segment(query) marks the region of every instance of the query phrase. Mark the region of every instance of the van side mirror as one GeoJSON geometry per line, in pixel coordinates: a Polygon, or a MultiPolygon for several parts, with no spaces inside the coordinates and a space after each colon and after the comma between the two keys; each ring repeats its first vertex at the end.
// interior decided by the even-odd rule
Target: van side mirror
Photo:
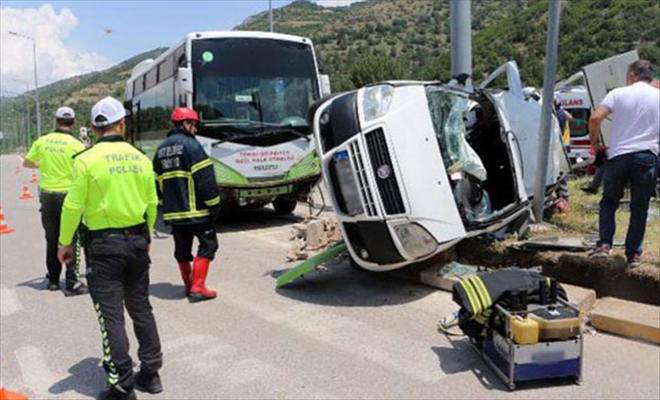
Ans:
{"type": "Polygon", "coordinates": [[[192,69],[190,68],[184,67],[182,68],[178,68],[178,78],[177,82],[179,93],[184,94],[193,94],[193,88],[192,69]]]}
{"type": "Polygon", "coordinates": [[[329,75],[323,74],[322,73],[319,77],[320,85],[321,97],[331,94],[330,80],[329,75]]]}

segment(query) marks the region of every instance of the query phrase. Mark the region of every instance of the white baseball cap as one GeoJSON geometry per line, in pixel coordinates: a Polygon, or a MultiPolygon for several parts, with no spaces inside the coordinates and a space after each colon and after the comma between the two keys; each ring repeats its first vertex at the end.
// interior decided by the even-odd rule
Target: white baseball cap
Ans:
{"type": "Polygon", "coordinates": [[[126,112],[121,102],[111,97],[106,97],[95,104],[91,111],[91,117],[92,125],[96,127],[102,127],[110,125],[119,121],[126,116],[126,112]]]}
{"type": "Polygon", "coordinates": [[[74,110],[68,107],[61,107],[59,108],[58,108],[55,114],[55,117],[59,119],[75,119],[75,114],[74,110]]]}

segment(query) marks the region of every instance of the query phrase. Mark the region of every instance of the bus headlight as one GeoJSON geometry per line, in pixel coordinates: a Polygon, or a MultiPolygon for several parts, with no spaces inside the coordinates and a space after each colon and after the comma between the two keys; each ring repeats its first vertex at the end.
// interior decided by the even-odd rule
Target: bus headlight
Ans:
{"type": "Polygon", "coordinates": [[[389,110],[393,95],[393,87],[389,85],[378,85],[366,88],[364,92],[363,102],[364,118],[366,122],[383,116],[389,110]]]}
{"type": "Polygon", "coordinates": [[[427,255],[433,252],[437,248],[438,244],[436,240],[422,227],[415,223],[405,223],[403,224],[395,225],[393,228],[403,248],[407,254],[416,259],[427,255]]]}

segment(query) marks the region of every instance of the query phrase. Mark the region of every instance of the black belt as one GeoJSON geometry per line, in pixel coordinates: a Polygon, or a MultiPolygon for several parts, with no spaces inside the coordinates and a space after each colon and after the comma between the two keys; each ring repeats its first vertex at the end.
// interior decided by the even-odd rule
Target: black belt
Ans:
{"type": "Polygon", "coordinates": [[[125,236],[144,235],[148,233],[148,229],[146,223],[142,223],[137,225],[123,228],[109,228],[98,230],[93,230],[88,231],[88,236],[90,239],[99,238],[106,238],[112,236],[125,236]]]}

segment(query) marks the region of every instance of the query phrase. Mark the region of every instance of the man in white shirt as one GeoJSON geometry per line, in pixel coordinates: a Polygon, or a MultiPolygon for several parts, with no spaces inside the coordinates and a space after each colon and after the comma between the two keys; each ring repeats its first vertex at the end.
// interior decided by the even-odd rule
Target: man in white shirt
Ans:
{"type": "Polygon", "coordinates": [[[659,149],[660,127],[660,91],[651,85],[654,68],[648,60],[638,60],[629,66],[627,78],[627,86],[610,91],[591,116],[589,122],[589,130],[592,149],[595,153],[607,151],[607,159],[603,181],[603,196],[600,203],[599,226],[600,239],[595,250],[589,256],[593,258],[605,258],[609,257],[615,231],[615,214],[627,183],[631,185],[631,215],[625,243],[625,249],[628,267],[635,267],[640,265],[649,203],[655,187],[659,149]],[[612,118],[608,147],[600,145],[600,123],[611,114],[612,118]]]}

